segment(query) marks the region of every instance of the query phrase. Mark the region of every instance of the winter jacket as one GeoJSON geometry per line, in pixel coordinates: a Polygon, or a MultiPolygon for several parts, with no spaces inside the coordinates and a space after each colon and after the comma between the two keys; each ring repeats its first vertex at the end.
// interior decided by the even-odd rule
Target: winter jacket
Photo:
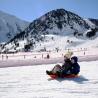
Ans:
{"type": "Polygon", "coordinates": [[[61,71],[63,74],[67,74],[67,72],[71,69],[72,65],[71,67],[72,64],[70,60],[71,59],[66,59],[63,65],[62,66],[61,71]]]}
{"type": "Polygon", "coordinates": [[[78,63],[77,62],[72,64],[72,69],[71,67],[70,73],[74,74],[78,74],[80,71],[80,67],[78,63]]]}
{"type": "Polygon", "coordinates": [[[70,71],[70,73],[74,74],[78,74],[80,71],[80,65],[76,62],[78,62],[78,58],[75,56],[74,56],[70,59],[75,61],[74,62],[73,64],[72,62],[72,67],[70,71]]]}

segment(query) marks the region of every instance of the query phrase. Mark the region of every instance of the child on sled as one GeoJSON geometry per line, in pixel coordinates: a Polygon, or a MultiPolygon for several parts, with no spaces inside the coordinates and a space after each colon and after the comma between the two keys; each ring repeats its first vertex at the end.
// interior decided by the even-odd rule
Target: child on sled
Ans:
{"type": "Polygon", "coordinates": [[[60,64],[55,65],[53,69],[51,71],[47,71],[45,72],[49,75],[54,74],[60,77],[64,77],[62,76],[72,74],[77,75],[80,71],[80,67],[78,63],[76,62],[78,62],[78,58],[75,56],[74,55],[71,59],[71,56],[69,54],[65,54],[67,55],[64,55],[64,62],[62,66],[58,65],[60,64]]]}

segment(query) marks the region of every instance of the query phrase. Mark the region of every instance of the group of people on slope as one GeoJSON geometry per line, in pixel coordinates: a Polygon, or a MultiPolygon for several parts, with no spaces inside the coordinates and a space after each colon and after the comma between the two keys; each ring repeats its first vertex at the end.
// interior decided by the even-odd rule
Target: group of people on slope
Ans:
{"type": "Polygon", "coordinates": [[[79,74],[80,70],[80,65],[78,63],[78,58],[75,56],[71,57],[71,55],[69,54],[65,54],[64,57],[64,62],[61,67],[59,64],[55,65],[53,69],[50,71],[47,70],[46,73],[49,75],[53,74],[57,74],[59,77],[63,77],[65,75],[74,74],[75,75],[79,74]]]}

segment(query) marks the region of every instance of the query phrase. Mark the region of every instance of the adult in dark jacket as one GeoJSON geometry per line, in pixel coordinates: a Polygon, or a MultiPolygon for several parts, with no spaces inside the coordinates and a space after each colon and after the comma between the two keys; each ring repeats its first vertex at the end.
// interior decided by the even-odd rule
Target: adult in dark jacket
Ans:
{"type": "Polygon", "coordinates": [[[68,73],[72,66],[71,67],[72,64],[70,58],[66,57],[66,54],[64,57],[64,63],[61,68],[61,71],[62,75],[67,74],[68,74],[68,73]]]}
{"type": "Polygon", "coordinates": [[[69,57],[70,56],[66,54],[65,56],[64,54],[64,62],[62,66],[58,65],[58,64],[54,66],[54,68],[50,71],[47,70],[46,72],[48,75],[51,74],[58,74],[58,76],[61,76],[67,74],[71,67],[71,61],[69,57]]]}
{"type": "Polygon", "coordinates": [[[72,65],[72,67],[70,71],[71,74],[76,74],[77,75],[80,71],[80,65],[78,63],[78,58],[75,56],[74,55],[71,59],[72,65]]]}
{"type": "Polygon", "coordinates": [[[64,55],[64,62],[61,67],[59,71],[57,72],[58,76],[63,78],[64,75],[68,75],[72,66],[71,59],[70,61],[70,56],[68,55],[64,55]]]}

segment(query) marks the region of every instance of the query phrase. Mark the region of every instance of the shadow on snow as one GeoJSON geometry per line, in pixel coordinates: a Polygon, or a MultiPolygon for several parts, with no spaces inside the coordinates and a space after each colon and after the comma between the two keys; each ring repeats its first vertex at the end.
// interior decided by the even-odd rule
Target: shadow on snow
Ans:
{"type": "Polygon", "coordinates": [[[60,81],[58,82],[67,81],[65,80],[69,81],[73,81],[79,84],[83,84],[84,82],[89,81],[88,79],[81,75],[79,77],[73,78],[59,78],[55,79],[49,78],[48,81],[55,80],[60,81]]]}

